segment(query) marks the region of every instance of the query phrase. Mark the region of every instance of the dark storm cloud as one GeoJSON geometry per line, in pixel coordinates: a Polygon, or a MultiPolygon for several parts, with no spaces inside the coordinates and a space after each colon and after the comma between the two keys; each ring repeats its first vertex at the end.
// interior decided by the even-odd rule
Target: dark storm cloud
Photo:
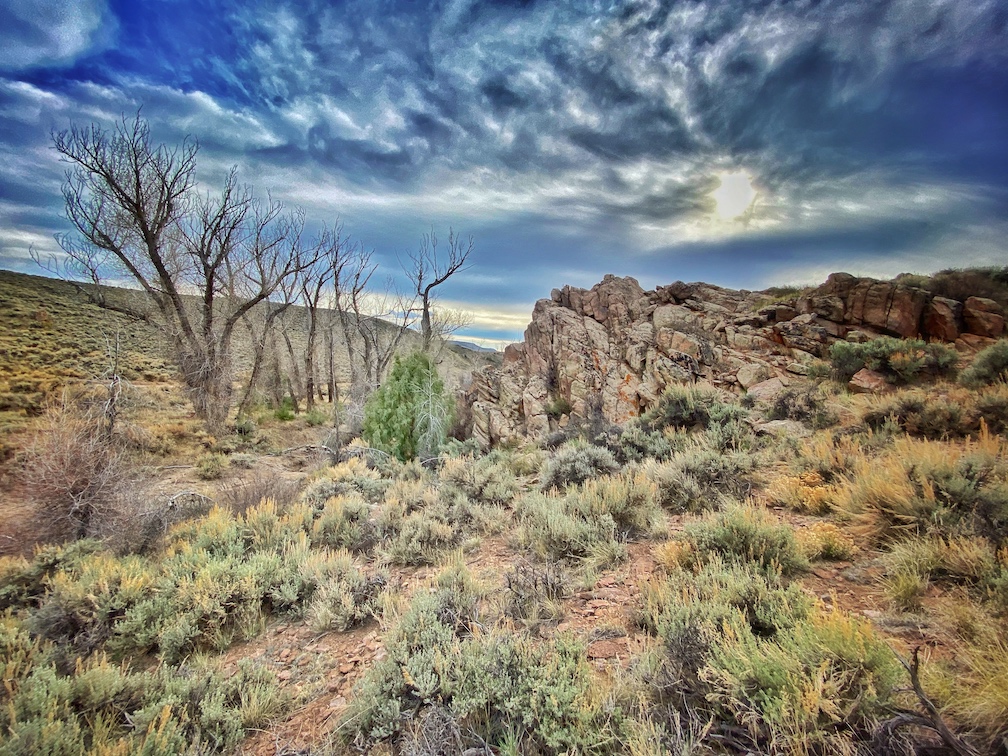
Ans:
{"type": "Polygon", "coordinates": [[[307,204],[309,212],[353,219],[391,261],[434,223],[477,230],[484,279],[471,279],[470,291],[482,297],[530,298],[531,288],[590,279],[637,265],[672,277],[678,264],[716,278],[725,264],[754,275],[788,266],[818,270],[831,259],[883,266],[911,254],[940,268],[942,243],[988,260],[1008,202],[1008,10],[1003,0],[825,0],[811,3],[626,0],[615,4],[569,0],[546,2],[372,2],[239,3],[228,0],[104,4],[34,0],[0,26],[0,155],[11,168],[0,179],[0,253],[7,261],[23,254],[26,242],[58,231],[60,166],[47,146],[49,129],[94,120],[107,124],[141,105],[159,138],[172,142],[191,132],[201,140],[201,174],[211,182],[232,164],[273,194],[307,204]],[[759,195],[746,223],[713,221],[719,174],[741,170],[751,175],[759,195]],[[941,230],[922,222],[923,217],[941,218],[941,230]],[[31,230],[13,234],[14,222],[31,230]]]}

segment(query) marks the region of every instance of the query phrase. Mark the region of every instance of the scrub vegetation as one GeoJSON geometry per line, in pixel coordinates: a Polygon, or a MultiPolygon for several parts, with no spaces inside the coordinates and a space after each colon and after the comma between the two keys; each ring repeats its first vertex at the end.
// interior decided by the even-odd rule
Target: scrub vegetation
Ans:
{"type": "Polygon", "coordinates": [[[107,380],[81,388],[60,362],[22,365],[75,387],[59,403],[8,410],[26,429],[8,463],[17,489],[38,516],[23,549],[0,559],[0,754],[302,753],[307,754],[831,754],[992,751],[1008,734],[1008,650],[1008,443],[1003,341],[980,353],[955,377],[951,355],[930,345],[889,340],[865,350],[834,350],[838,379],[862,362],[890,375],[896,389],[880,398],[847,395],[841,385],[795,385],[769,403],[748,402],[710,385],[672,386],[644,416],[623,426],[568,428],[561,444],[516,443],[489,451],[451,435],[453,404],[434,361],[421,354],[399,359],[363,414],[363,439],[333,439],[330,423],[266,412],[239,419],[226,433],[208,436],[173,386],[170,371],[150,373],[161,399],[118,398],[111,418],[107,380]],[[770,420],[785,420],[804,432],[785,439],[757,432],[770,420]],[[173,396],[179,416],[171,421],[162,413],[173,396]]]}

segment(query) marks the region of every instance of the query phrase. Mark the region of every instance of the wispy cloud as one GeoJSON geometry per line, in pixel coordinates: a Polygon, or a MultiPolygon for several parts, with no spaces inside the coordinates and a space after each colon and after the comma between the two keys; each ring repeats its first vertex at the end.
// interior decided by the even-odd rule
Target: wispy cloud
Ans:
{"type": "MultiPolygon", "coordinates": [[[[750,287],[840,268],[869,272],[940,268],[954,258],[957,264],[984,263],[1004,252],[999,234],[1008,203],[1008,12],[1000,0],[825,0],[815,4],[637,0],[612,3],[454,0],[440,4],[359,0],[210,5],[184,0],[135,7],[35,2],[2,11],[0,67],[0,255],[3,265],[20,264],[28,242],[43,247],[59,229],[61,167],[48,147],[48,132],[75,121],[109,123],[141,106],[157,136],[172,143],[191,132],[201,140],[200,177],[211,185],[235,163],[243,178],[285,200],[303,205],[319,223],[339,217],[390,266],[433,225],[476,235],[478,275],[447,285],[445,297],[530,309],[533,299],[564,283],[591,283],[606,272],[633,273],[651,285],[676,278],[700,278],[750,287]],[[743,171],[758,193],[745,218],[719,218],[713,196],[720,174],[743,171]]],[[[502,320],[516,337],[520,330],[511,316],[502,320]]]]}

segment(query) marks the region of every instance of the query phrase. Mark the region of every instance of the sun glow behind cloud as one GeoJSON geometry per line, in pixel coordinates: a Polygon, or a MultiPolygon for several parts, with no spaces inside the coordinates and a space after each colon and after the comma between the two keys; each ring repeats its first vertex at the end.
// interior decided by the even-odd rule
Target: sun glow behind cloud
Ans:
{"type": "Polygon", "coordinates": [[[712,192],[711,196],[716,201],[716,214],[723,221],[732,221],[745,215],[753,206],[758,193],[752,185],[752,178],[745,170],[719,173],[720,186],[712,192]]]}

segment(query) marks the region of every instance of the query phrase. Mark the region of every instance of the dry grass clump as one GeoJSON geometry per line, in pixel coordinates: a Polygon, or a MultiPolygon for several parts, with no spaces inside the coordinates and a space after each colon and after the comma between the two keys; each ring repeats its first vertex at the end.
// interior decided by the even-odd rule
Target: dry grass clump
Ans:
{"type": "Polygon", "coordinates": [[[97,534],[129,504],[128,500],[135,491],[135,480],[126,455],[102,418],[64,403],[50,408],[41,420],[33,437],[23,455],[20,477],[27,494],[38,511],[38,529],[51,541],[97,534]]]}
{"type": "Polygon", "coordinates": [[[859,551],[853,539],[836,524],[832,522],[817,522],[812,525],[796,531],[796,537],[800,549],[807,559],[811,561],[821,560],[840,561],[852,558],[859,551]]]}
{"type": "Polygon", "coordinates": [[[988,538],[998,547],[1006,537],[1008,522],[1008,447],[1002,438],[983,432],[978,438],[955,445],[909,438],[897,439],[889,450],[880,457],[860,460],[838,492],[837,507],[850,521],[854,532],[874,543],[889,543],[914,534],[933,533],[946,536],[979,535],[988,538]]]}
{"type": "Polygon", "coordinates": [[[925,536],[909,538],[894,544],[882,559],[887,573],[884,583],[889,598],[896,607],[909,612],[921,609],[921,598],[931,583],[968,586],[981,597],[997,589],[997,583],[1002,577],[1002,568],[992,545],[985,538],[925,536]]]}
{"type": "Polygon", "coordinates": [[[946,624],[954,614],[952,621],[960,631],[955,659],[927,663],[922,670],[923,683],[943,712],[971,734],[971,740],[985,744],[991,753],[996,752],[1008,732],[1008,687],[1003,683],[1008,677],[1008,646],[1005,642],[1006,627],[1003,620],[992,619],[989,614],[979,609],[966,597],[960,597],[953,603],[946,603],[941,610],[941,615],[946,624]]]}
{"type": "Polygon", "coordinates": [[[939,393],[920,389],[900,391],[891,395],[870,399],[862,415],[863,423],[875,430],[895,427],[910,435],[929,439],[960,438],[979,435],[982,426],[992,433],[1003,433],[1008,427],[1008,384],[1001,382],[974,390],[951,386],[939,393]]]}
{"type": "Polygon", "coordinates": [[[567,578],[559,563],[549,562],[538,564],[522,561],[505,575],[502,610],[505,615],[524,622],[527,627],[534,627],[541,623],[558,621],[564,614],[563,599],[568,595],[567,578]]]}
{"type": "MultiPolygon", "coordinates": [[[[850,473],[880,446],[880,439],[871,433],[866,437],[844,434],[819,433],[801,443],[794,464],[799,473],[811,473],[817,475],[826,484],[831,484],[850,473]]],[[[810,477],[809,482],[816,480],[810,477]]]]}
{"type": "Polygon", "coordinates": [[[822,515],[831,511],[837,488],[826,484],[819,472],[811,471],[797,476],[783,475],[775,478],[765,490],[764,495],[769,504],[780,505],[797,512],[818,515],[822,515]]]}

